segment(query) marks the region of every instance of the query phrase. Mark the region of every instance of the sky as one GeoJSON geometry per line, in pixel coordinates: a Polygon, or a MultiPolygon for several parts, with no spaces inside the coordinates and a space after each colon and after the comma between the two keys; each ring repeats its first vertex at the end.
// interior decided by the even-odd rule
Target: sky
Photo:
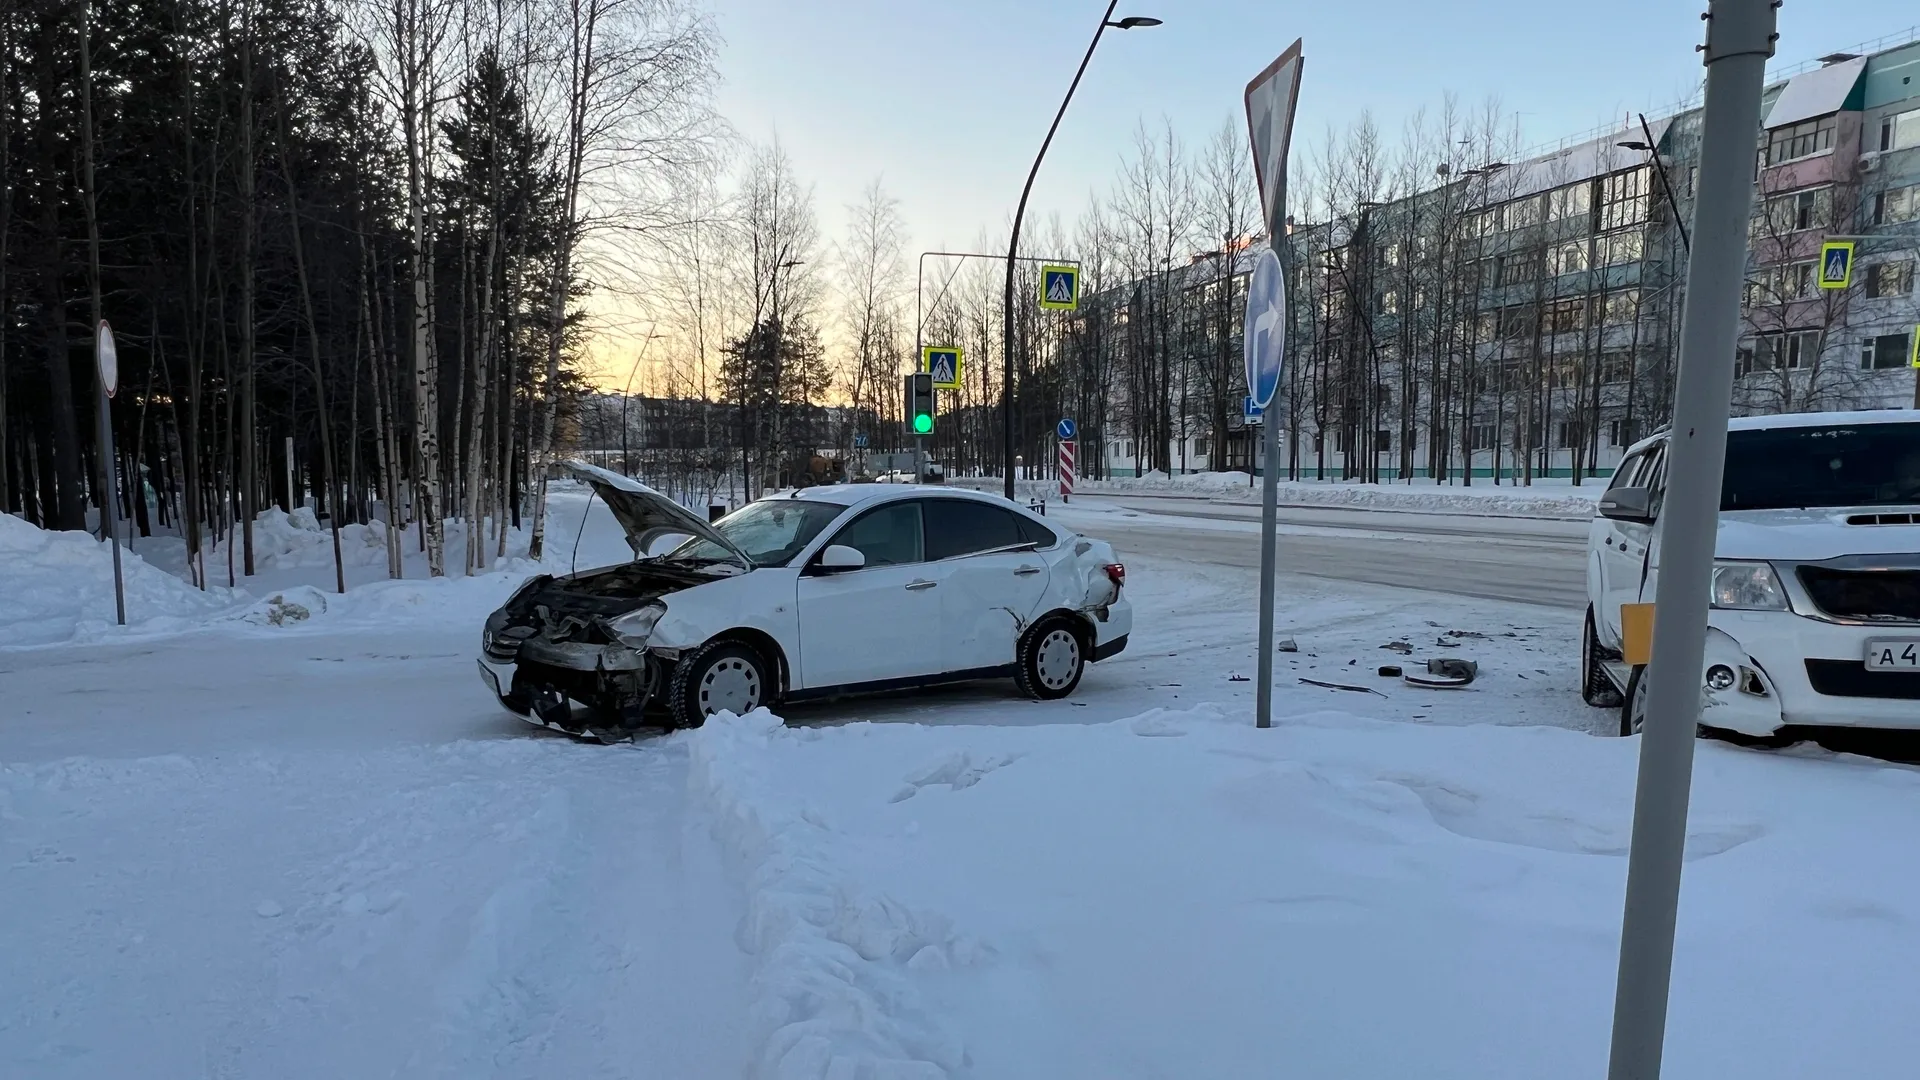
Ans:
{"type": "MultiPolygon", "coordinates": [[[[1697,52],[1706,0],[1617,0],[1572,4],[1541,0],[1386,0],[1287,4],[1264,0],[1123,0],[1114,16],[1149,15],[1165,20],[1159,27],[1106,34],[1042,167],[1028,209],[1030,221],[1074,220],[1095,193],[1106,194],[1138,124],[1168,121],[1190,147],[1199,147],[1225,122],[1244,138],[1243,87],[1296,37],[1304,39],[1305,68],[1295,131],[1295,154],[1370,110],[1391,145],[1405,119],[1421,107],[1435,113],[1449,90],[1472,106],[1493,95],[1518,116],[1529,146],[1581,133],[1641,110],[1658,117],[1697,92],[1704,73],[1697,52]]],[[[744,140],[782,142],[802,182],[812,184],[823,240],[843,235],[849,207],[876,177],[902,205],[911,260],[922,250],[1001,249],[1022,182],[1105,6],[1101,0],[708,0],[721,36],[719,109],[744,140]]],[[[1778,68],[1893,34],[1901,41],[1920,16],[1897,0],[1788,0],[1779,14],[1778,68]]]]}
{"type": "MultiPolygon", "coordinates": [[[[1043,166],[1029,206],[1029,216],[1074,218],[1095,191],[1104,193],[1139,121],[1168,117],[1188,144],[1201,144],[1228,118],[1244,133],[1243,87],[1296,37],[1304,38],[1305,66],[1295,148],[1371,109],[1390,137],[1416,108],[1435,110],[1449,89],[1471,104],[1494,94],[1520,115],[1528,143],[1555,141],[1641,109],[1653,114],[1695,92],[1704,72],[1694,48],[1702,39],[1703,0],[1627,0],[1574,4],[1537,0],[1386,0],[1289,4],[1263,0],[1123,0],[1115,15],[1159,16],[1162,27],[1106,34],[1043,166]]],[[[711,0],[722,37],[720,109],[745,139],[781,139],[802,180],[814,183],[823,234],[838,236],[847,206],[875,176],[902,202],[915,250],[973,243],[985,229],[1003,232],[1042,138],[1105,5],[1100,0],[711,0]]],[[[1920,20],[1912,6],[1889,0],[1788,0],[1779,15],[1781,38],[1775,64],[1784,66],[1905,30],[1920,20]]]]}

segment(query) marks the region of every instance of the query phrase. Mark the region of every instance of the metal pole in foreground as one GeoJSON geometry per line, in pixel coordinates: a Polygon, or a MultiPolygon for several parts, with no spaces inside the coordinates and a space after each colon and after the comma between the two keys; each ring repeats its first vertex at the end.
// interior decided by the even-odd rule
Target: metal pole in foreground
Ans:
{"type": "Polygon", "coordinates": [[[1275,575],[1277,559],[1277,464],[1279,456],[1278,424],[1274,423],[1273,408],[1278,402],[1278,393],[1262,414],[1264,460],[1261,464],[1262,480],[1262,524],[1258,679],[1256,705],[1257,728],[1272,727],[1272,706],[1276,592],[1275,575]]]}
{"type": "MultiPolygon", "coordinates": [[[[103,484],[101,498],[101,521],[103,533],[111,549],[115,591],[117,625],[125,626],[126,622],[122,563],[118,540],[118,500],[116,480],[117,468],[114,441],[111,429],[109,398],[103,383],[97,392],[98,406],[98,450],[101,460],[103,484]]],[[[96,356],[100,348],[100,334],[96,331],[96,356]]]]}
{"type": "Polygon", "coordinates": [[[1608,1080],[1657,1080],[1661,1070],[1696,730],[1701,710],[1701,678],[1742,285],[1753,187],[1752,159],[1766,61],[1774,51],[1777,0],[1710,0],[1704,54],[1707,69],[1694,238],[1688,267],[1674,414],[1668,452],[1668,482],[1658,540],[1661,550],[1646,717],[1642,735],[1612,1034],[1608,1080]]]}

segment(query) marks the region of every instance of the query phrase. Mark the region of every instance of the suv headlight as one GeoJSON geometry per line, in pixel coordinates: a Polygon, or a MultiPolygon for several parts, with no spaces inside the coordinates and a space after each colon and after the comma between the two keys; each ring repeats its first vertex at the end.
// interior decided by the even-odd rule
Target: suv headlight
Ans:
{"type": "Polygon", "coordinates": [[[1784,592],[1771,565],[1764,562],[1735,562],[1717,561],[1712,571],[1711,606],[1717,609],[1761,611],[1768,610],[1785,610],[1787,606],[1784,592]]]}
{"type": "Polygon", "coordinates": [[[608,622],[608,628],[625,642],[636,646],[644,644],[666,610],[664,604],[652,603],[608,622]]]}

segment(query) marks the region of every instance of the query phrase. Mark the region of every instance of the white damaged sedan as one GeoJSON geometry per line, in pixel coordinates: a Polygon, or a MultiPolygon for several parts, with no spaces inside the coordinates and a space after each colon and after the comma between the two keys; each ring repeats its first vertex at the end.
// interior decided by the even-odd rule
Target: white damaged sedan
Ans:
{"type": "Polygon", "coordinates": [[[646,726],[694,726],[721,710],[739,713],[780,702],[1010,677],[1027,696],[1049,700],[1073,693],[1086,665],[1123,651],[1132,625],[1123,567],[1108,544],[1073,534],[1001,498],[957,489],[886,485],[818,486],[757,501],[711,525],[645,484],[586,464],[569,465],[618,518],[637,557],[632,562],[566,575],[533,577],[486,621],[480,667],[483,679],[507,709],[537,724],[611,741],[646,726]],[[668,534],[691,537],[660,557],[644,554],[668,534]]]}

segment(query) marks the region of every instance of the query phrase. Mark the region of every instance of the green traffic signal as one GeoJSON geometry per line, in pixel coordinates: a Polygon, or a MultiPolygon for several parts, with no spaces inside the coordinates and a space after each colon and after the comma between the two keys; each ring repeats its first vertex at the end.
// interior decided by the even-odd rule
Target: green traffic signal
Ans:
{"type": "Polygon", "coordinates": [[[913,429],[918,434],[930,434],[933,429],[933,419],[931,415],[923,412],[915,415],[913,419],[913,429]]]}

